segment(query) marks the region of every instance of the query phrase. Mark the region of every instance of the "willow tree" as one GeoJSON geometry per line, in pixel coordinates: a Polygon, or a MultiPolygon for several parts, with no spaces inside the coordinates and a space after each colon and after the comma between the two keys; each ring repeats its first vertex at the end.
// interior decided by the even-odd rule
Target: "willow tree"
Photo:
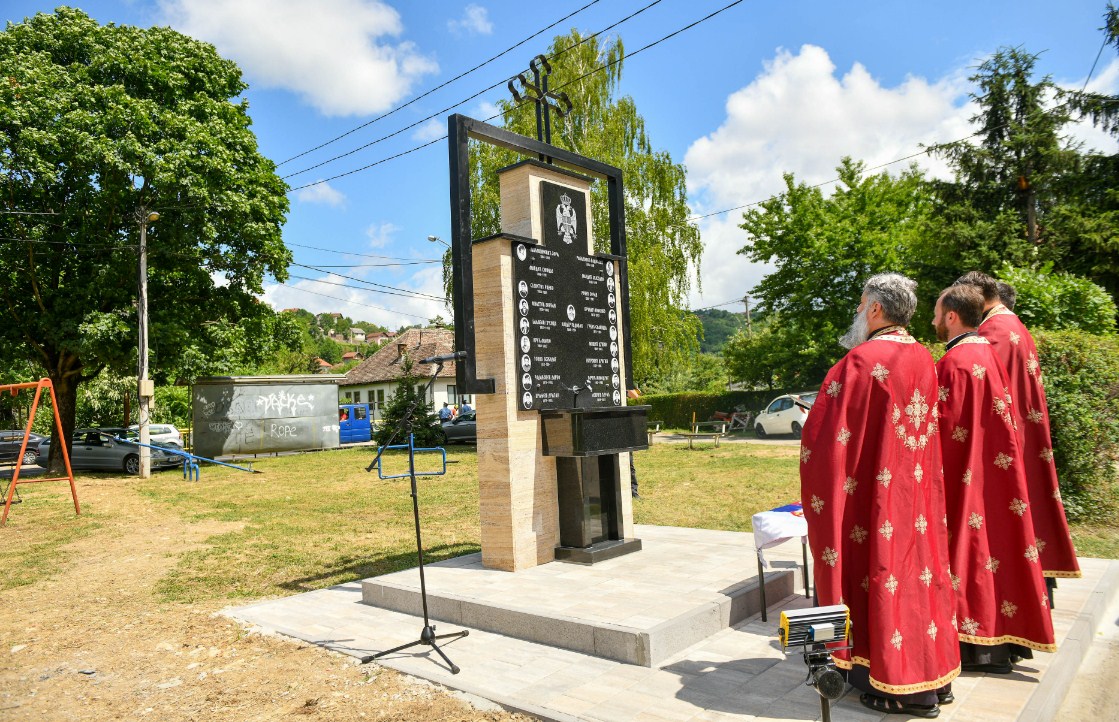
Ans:
{"type": "MultiPolygon", "coordinates": [[[[621,39],[604,43],[575,31],[556,37],[545,54],[551,61],[550,89],[564,91],[574,104],[567,117],[552,117],[552,144],[620,168],[623,173],[631,313],[630,326],[635,380],[639,385],[653,372],[665,371],[697,352],[700,323],[694,315],[679,312],[685,305],[693,271],[697,274],[702,245],[698,228],[688,223],[685,168],[664,151],[655,149],[632,97],[618,95],[625,51],[621,39]]],[[[470,152],[472,195],[472,232],[475,239],[500,231],[497,170],[521,159],[511,152],[481,143],[473,143],[470,152]]],[[[514,132],[536,137],[535,106],[506,100],[499,102],[502,126],[514,132]]],[[[607,188],[603,182],[592,187],[592,219],[597,250],[609,251],[607,188]]]]}
{"type": "Polygon", "coordinates": [[[149,228],[150,330],[152,369],[157,381],[212,371],[215,357],[229,367],[244,359],[263,356],[290,328],[257,299],[266,272],[283,281],[290,255],[280,238],[287,207],[284,184],[258,149],[242,94],[246,88],[237,65],[220,57],[212,47],[169,29],[100,25],[79,10],[62,9],[8,25],[0,35],[0,300],[5,312],[0,339],[7,355],[24,357],[44,369],[56,387],[65,436],[70,439],[78,386],[106,368],[122,372],[135,368],[139,221],[154,210],[162,216],[149,228]]]}

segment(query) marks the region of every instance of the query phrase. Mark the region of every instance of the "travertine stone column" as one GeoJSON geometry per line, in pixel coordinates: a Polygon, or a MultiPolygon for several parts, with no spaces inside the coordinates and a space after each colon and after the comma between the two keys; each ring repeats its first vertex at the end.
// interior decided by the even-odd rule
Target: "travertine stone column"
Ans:
{"type": "MultiPolygon", "coordinates": [[[[554,560],[559,531],[555,458],[543,456],[539,412],[520,410],[516,399],[518,374],[512,274],[512,242],[500,237],[473,244],[474,305],[478,378],[495,378],[496,394],[477,396],[478,424],[478,466],[483,564],[490,568],[515,571],[554,560]]],[[[589,179],[529,161],[504,169],[500,175],[502,234],[542,239],[540,180],[545,180],[583,192],[589,192],[589,179]]],[[[623,494],[624,535],[632,537],[632,512],[628,494],[623,494]]],[[[628,455],[619,455],[619,461],[625,464],[621,478],[629,481],[628,455]]]]}

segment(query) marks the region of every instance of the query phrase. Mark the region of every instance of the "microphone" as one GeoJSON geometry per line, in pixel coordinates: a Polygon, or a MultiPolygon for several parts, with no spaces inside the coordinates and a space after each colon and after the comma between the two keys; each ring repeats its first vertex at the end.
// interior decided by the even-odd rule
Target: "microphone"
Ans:
{"type": "Polygon", "coordinates": [[[453,361],[466,358],[466,351],[458,351],[453,353],[433,356],[425,358],[420,360],[419,363],[424,364],[442,364],[449,361],[453,361]]]}

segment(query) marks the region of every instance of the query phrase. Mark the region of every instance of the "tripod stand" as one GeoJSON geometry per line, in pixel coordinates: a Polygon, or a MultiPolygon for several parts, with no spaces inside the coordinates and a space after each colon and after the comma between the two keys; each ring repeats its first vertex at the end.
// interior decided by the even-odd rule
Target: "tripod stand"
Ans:
{"type": "MultiPolygon", "coordinates": [[[[437,361],[434,373],[420,396],[416,398],[406,411],[398,428],[385,446],[381,447],[376,457],[367,468],[367,472],[376,468],[381,479],[409,477],[414,517],[423,617],[424,624],[418,640],[376,654],[363,656],[359,661],[364,664],[393,653],[419,645],[430,646],[447,664],[453,674],[459,674],[460,668],[452,662],[439,646],[436,640],[463,637],[469,635],[469,630],[439,635],[435,634],[435,625],[430,624],[425,581],[423,547],[418,503],[417,476],[441,475],[446,473],[446,453],[444,449],[438,448],[443,454],[443,469],[439,472],[425,472],[418,474],[415,470],[415,454],[414,435],[412,428],[414,411],[421,400],[426,398],[443,366],[442,361],[437,361]],[[383,475],[380,461],[384,452],[389,449],[408,449],[408,474],[383,475]],[[391,444],[403,430],[407,432],[408,443],[394,446],[391,444]]],[[[422,451],[435,449],[419,449],[422,451]]]]}

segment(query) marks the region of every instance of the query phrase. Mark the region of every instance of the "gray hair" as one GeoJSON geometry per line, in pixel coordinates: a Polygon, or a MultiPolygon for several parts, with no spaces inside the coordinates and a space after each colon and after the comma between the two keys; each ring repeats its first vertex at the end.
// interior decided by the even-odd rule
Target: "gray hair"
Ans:
{"type": "Polygon", "coordinates": [[[900,274],[894,273],[881,273],[873,276],[866,282],[863,291],[868,303],[877,302],[881,305],[885,319],[895,324],[908,325],[916,308],[917,300],[915,292],[918,283],[900,274]]]}

